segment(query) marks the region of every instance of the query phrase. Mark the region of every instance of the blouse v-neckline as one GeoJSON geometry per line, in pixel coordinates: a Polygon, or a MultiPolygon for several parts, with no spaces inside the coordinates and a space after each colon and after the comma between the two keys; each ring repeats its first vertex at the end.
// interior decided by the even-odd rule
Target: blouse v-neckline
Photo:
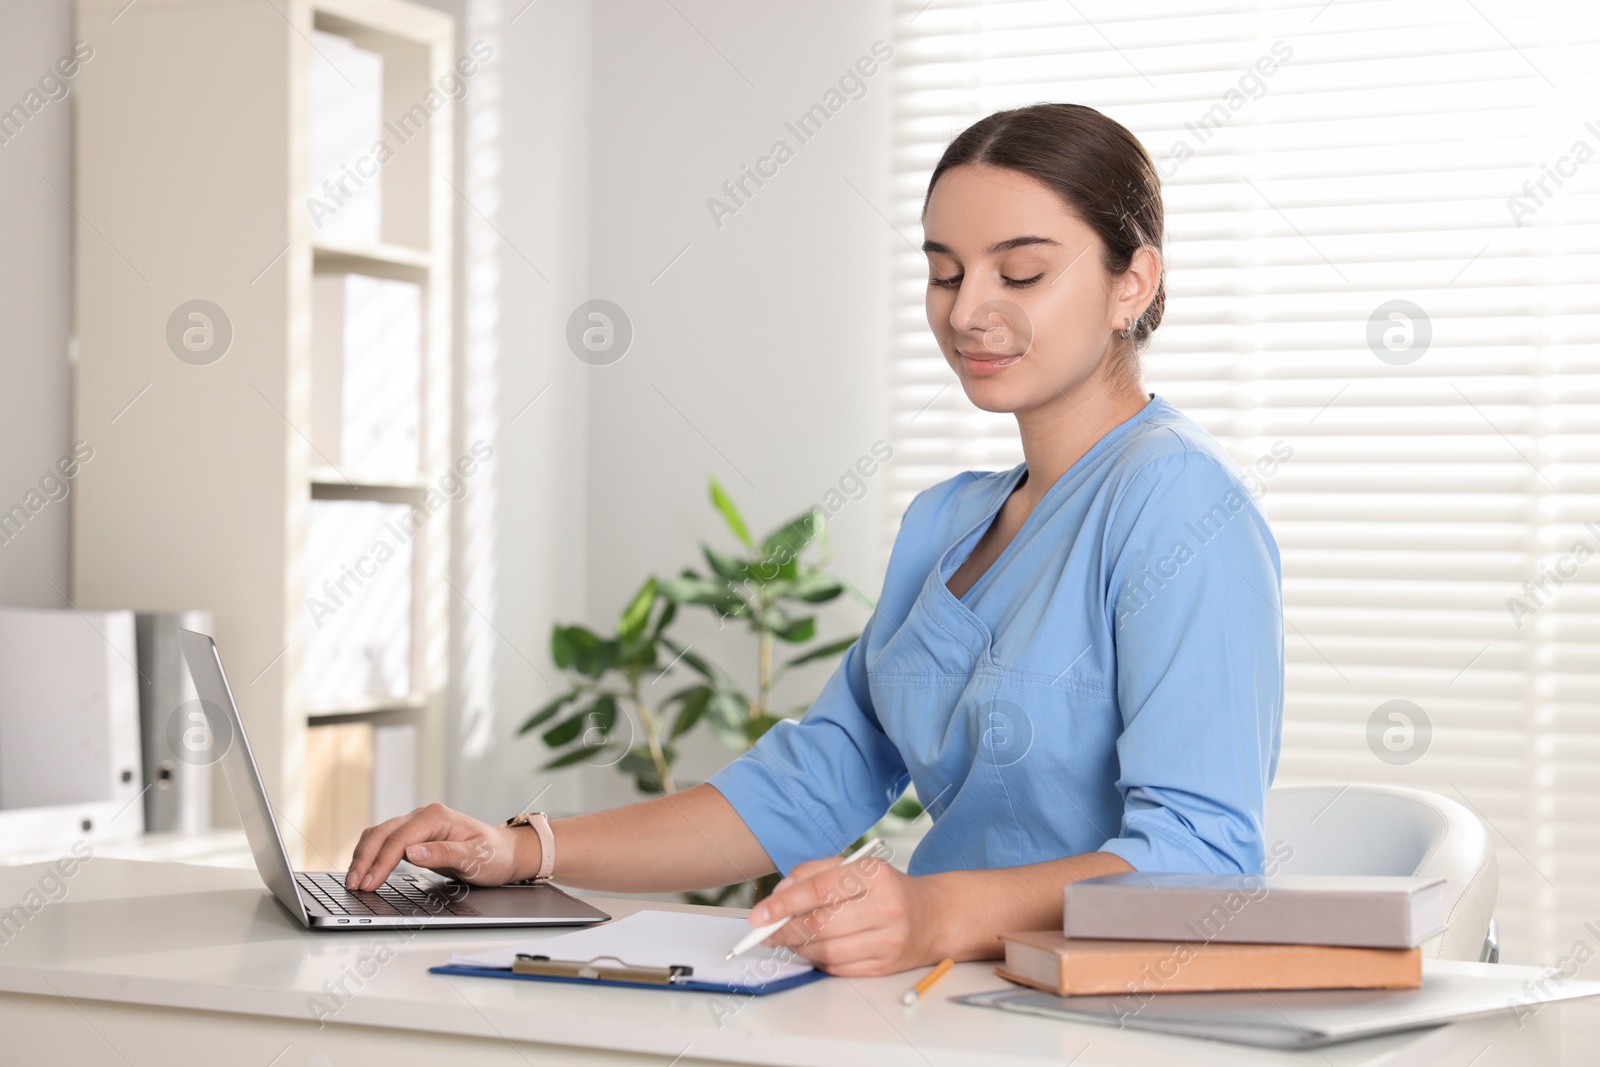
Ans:
{"type": "Polygon", "coordinates": [[[1027,473],[1026,460],[1009,471],[995,500],[978,520],[942,553],[933,572],[942,595],[975,621],[980,621],[972,610],[974,595],[986,581],[999,572],[1052,497],[1094,458],[1133,427],[1147,418],[1160,402],[1156,394],[1149,394],[1145,405],[1137,412],[1107,432],[1049,486],[1000,552],[961,595],[957,596],[948,586],[948,578],[965,563],[1027,473]],[[960,561],[947,568],[951,554],[970,540],[970,544],[960,561]]]}
{"type": "Polygon", "coordinates": [[[985,514],[956,541],[942,556],[938,570],[940,583],[958,603],[969,605],[974,592],[996,569],[1009,552],[1055,486],[1051,486],[1034,506],[1006,544],[984,570],[975,577],[964,592],[958,595],[949,589],[948,581],[966,563],[998,518],[1004,507],[1028,473],[1025,461],[1008,472],[997,502],[986,509],[985,514]],[[974,531],[978,531],[962,558],[946,571],[944,565],[950,555],[971,537],[974,531]]]}

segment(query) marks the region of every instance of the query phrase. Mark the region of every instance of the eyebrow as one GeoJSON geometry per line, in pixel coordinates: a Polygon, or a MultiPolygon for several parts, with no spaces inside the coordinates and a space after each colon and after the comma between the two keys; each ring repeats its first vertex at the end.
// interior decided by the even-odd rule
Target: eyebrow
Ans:
{"type": "MultiPolygon", "coordinates": [[[[1056,245],[1060,244],[1053,239],[1041,236],[1026,235],[1011,238],[992,245],[987,249],[987,254],[995,254],[1021,247],[1033,245],[1056,245]]],[[[939,242],[928,240],[922,246],[923,251],[950,255],[954,255],[949,247],[939,242]]]]}

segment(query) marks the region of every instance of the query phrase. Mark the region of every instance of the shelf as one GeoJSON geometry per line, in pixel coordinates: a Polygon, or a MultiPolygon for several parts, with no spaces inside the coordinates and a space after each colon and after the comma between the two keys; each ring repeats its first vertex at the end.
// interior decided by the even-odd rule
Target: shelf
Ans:
{"type": "Polygon", "coordinates": [[[449,38],[454,26],[442,13],[411,5],[390,4],[374,5],[368,0],[316,0],[312,5],[315,28],[350,35],[376,31],[419,43],[432,43],[449,38]]]}
{"type": "MultiPolygon", "coordinates": [[[[319,230],[307,221],[315,117],[312,73],[332,66],[312,39],[319,28],[382,56],[382,115],[400,115],[448,78],[458,52],[454,18],[413,0],[308,0],[306,3],[263,5],[258,0],[117,0],[115,28],[74,81],[75,204],[113,235],[118,246],[80,242],[73,266],[77,360],[73,396],[74,424],[104,426],[148,380],[155,382],[132,415],[117,422],[118,444],[74,479],[71,545],[74,602],[158,605],[171,602],[207,604],[223,656],[248,682],[235,693],[263,781],[282,816],[298,827],[316,824],[322,796],[305,774],[308,728],[341,722],[416,726],[415,792],[440,796],[444,786],[452,643],[451,574],[455,224],[460,209],[445,178],[452,174],[457,102],[448,99],[408,126],[405,147],[383,165],[377,228],[319,230]],[[408,632],[405,672],[385,675],[411,695],[373,700],[339,701],[327,687],[308,709],[307,636],[317,629],[311,601],[340,559],[312,560],[307,540],[313,510],[343,500],[396,505],[396,556],[408,554],[409,599],[405,613],[387,614],[380,656],[400,660],[397,631],[408,632]],[[331,409],[343,431],[343,394],[317,388],[318,282],[341,274],[404,281],[419,287],[420,360],[413,404],[410,375],[366,376],[354,394],[391,428],[402,423],[389,401],[404,381],[407,433],[327,436],[321,432],[331,409]],[[228,314],[241,331],[249,324],[249,389],[220,401],[215,378],[166,356],[142,363],[131,387],[127,338],[172,316],[172,294],[225,293],[228,314]],[[171,523],[193,508],[193,485],[205,484],[208,506],[204,522],[171,523]],[[416,453],[372,448],[392,435],[409,438],[414,423],[416,453]],[[225,147],[193,154],[194,129],[210,129],[225,147]],[[184,182],[151,160],[183,160],[184,182]],[[186,71],[188,91],[174,93],[172,71],[186,71]],[[229,61],[194,65],[194,56],[225,56],[229,61]],[[206,234],[204,241],[171,240],[173,234],[206,234]]],[[[215,790],[212,816],[224,825],[236,818],[224,789],[215,790]]],[[[79,9],[99,11],[100,0],[79,0],[79,9]]]]}
{"type": "Polygon", "coordinates": [[[391,716],[398,716],[423,710],[427,707],[427,698],[425,694],[414,693],[407,696],[395,698],[373,698],[369,700],[347,702],[342,704],[308,708],[305,713],[308,720],[318,725],[391,716]]]}
{"type": "Polygon", "coordinates": [[[358,478],[348,479],[337,469],[329,467],[313,467],[309,473],[313,497],[319,499],[335,499],[366,498],[360,495],[352,496],[346,494],[357,494],[402,491],[414,496],[430,488],[430,482],[420,474],[412,477],[366,479],[358,478]]]}
{"type": "Polygon", "coordinates": [[[418,271],[427,272],[433,265],[432,256],[428,251],[399,245],[387,244],[360,247],[340,245],[317,240],[313,244],[314,268],[318,270],[341,270],[388,275],[397,271],[402,277],[411,276],[418,271]]]}

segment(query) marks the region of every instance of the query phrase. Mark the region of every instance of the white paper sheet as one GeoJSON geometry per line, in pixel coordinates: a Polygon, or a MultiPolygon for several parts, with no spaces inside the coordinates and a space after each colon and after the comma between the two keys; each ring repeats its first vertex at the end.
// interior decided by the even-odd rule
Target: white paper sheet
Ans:
{"type": "Polygon", "coordinates": [[[517,953],[545,955],[554,959],[588,960],[611,955],[633,965],[659,967],[685,965],[693,967],[693,981],[756,986],[806,973],[814,969],[806,961],[785,951],[758,946],[730,961],[722,958],[752,928],[744,918],[652,910],[644,910],[606,924],[472,955],[452,954],[451,964],[487,968],[509,969],[517,953]]]}

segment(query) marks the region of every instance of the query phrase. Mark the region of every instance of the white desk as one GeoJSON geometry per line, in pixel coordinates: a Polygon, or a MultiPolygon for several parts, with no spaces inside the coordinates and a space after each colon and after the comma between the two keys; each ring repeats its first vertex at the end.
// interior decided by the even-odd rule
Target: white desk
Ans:
{"type": "MultiPolygon", "coordinates": [[[[1559,1004],[1549,1004],[1519,1030],[1507,1012],[1421,1032],[1286,1053],[1010,1015],[947,1002],[947,995],[1003,987],[988,964],[961,964],[915,1009],[899,1004],[908,978],[831,979],[735,1006],[712,995],[429,975],[456,948],[498,944],[535,935],[513,930],[415,933],[367,978],[358,973],[380,945],[408,937],[407,933],[310,933],[288,917],[251,871],[95,857],[80,866],[61,897],[0,937],[0,1063],[31,1065],[215,1064],[304,1067],[386,1062],[468,1064],[649,1064],[657,1067],[736,1062],[827,1067],[1062,1064],[1302,1065],[1306,1067],[1447,1064],[1463,1067],[1559,1063],[1559,1004]],[[309,1004],[327,982],[354,973],[349,1001],[320,1029],[309,1004]]],[[[0,912],[41,886],[47,865],[0,868],[0,912]]],[[[652,903],[596,897],[596,903],[618,917],[652,903]]]]}

